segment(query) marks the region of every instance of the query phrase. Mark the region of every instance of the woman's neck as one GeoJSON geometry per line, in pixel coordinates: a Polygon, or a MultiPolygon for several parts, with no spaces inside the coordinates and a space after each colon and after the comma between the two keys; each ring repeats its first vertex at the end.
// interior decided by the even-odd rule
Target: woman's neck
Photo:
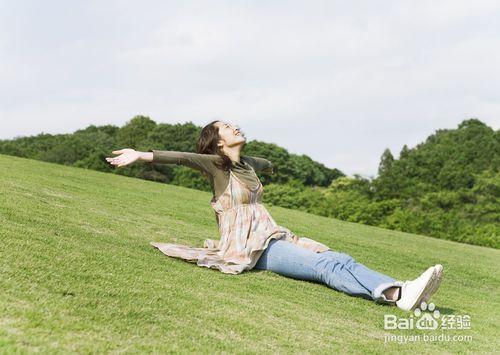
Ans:
{"type": "Polygon", "coordinates": [[[237,163],[241,163],[240,156],[240,151],[239,147],[236,147],[232,148],[226,148],[224,151],[224,152],[232,161],[237,163]]]}

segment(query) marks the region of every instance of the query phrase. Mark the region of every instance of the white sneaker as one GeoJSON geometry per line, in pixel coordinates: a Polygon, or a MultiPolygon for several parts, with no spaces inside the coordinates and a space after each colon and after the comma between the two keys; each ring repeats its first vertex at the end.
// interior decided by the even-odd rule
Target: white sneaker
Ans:
{"type": "Polygon", "coordinates": [[[435,270],[434,275],[434,279],[432,283],[432,285],[427,292],[425,292],[424,296],[420,302],[424,302],[428,303],[428,301],[435,292],[436,292],[440,285],[442,278],[443,266],[440,264],[438,264],[434,266],[435,270]]]}
{"type": "Polygon", "coordinates": [[[412,281],[408,281],[402,282],[400,292],[400,299],[396,303],[397,307],[407,311],[411,311],[419,305],[424,297],[429,293],[433,286],[436,272],[436,268],[433,266],[427,269],[424,273],[416,279],[412,281]]]}

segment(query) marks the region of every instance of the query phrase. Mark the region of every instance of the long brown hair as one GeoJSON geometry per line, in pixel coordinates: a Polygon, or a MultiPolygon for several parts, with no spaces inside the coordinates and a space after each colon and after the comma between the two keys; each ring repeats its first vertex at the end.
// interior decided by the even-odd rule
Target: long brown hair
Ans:
{"type": "Polygon", "coordinates": [[[220,120],[214,120],[202,128],[200,135],[198,139],[196,148],[196,152],[200,154],[215,154],[220,156],[220,159],[216,160],[214,163],[218,168],[223,170],[228,171],[232,165],[232,161],[222,150],[218,145],[220,139],[219,132],[219,128],[214,124],[220,120]]]}
{"type": "MultiPolygon", "coordinates": [[[[214,124],[220,120],[214,120],[202,128],[200,135],[197,142],[196,149],[197,154],[215,154],[220,156],[220,158],[213,162],[216,167],[225,171],[228,171],[232,165],[232,161],[222,150],[218,145],[220,139],[219,132],[219,128],[214,124]]],[[[219,226],[219,219],[218,215],[216,211],[214,211],[217,224],[219,226]]],[[[215,194],[215,187],[214,189],[214,196],[215,194]]]]}

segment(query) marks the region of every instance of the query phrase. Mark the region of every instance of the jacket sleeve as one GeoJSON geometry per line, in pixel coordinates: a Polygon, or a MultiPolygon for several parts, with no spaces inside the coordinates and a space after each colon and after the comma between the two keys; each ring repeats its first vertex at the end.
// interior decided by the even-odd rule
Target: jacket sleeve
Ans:
{"type": "Polygon", "coordinates": [[[148,151],[153,153],[153,159],[151,163],[160,164],[173,164],[186,166],[209,174],[214,175],[216,171],[217,167],[213,163],[220,156],[209,154],[202,154],[189,152],[175,151],[153,150],[148,151]]]}
{"type": "Polygon", "coordinates": [[[245,157],[249,163],[254,169],[256,171],[260,171],[271,174],[274,174],[274,167],[271,161],[267,159],[259,157],[251,156],[245,156],[245,157]]]}

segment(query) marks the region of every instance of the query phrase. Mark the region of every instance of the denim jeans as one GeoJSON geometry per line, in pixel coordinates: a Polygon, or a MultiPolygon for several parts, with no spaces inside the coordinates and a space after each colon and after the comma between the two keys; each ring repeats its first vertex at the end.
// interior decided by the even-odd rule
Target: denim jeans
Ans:
{"type": "Polygon", "coordinates": [[[390,303],[382,292],[388,288],[395,285],[396,280],[391,277],[370,269],[354,260],[350,255],[329,250],[324,252],[318,253],[283,240],[272,239],[253,268],[267,270],[292,278],[322,283],[336,290],[344,292],[350,295],[366,298],[379,303],[390,303]]]}

